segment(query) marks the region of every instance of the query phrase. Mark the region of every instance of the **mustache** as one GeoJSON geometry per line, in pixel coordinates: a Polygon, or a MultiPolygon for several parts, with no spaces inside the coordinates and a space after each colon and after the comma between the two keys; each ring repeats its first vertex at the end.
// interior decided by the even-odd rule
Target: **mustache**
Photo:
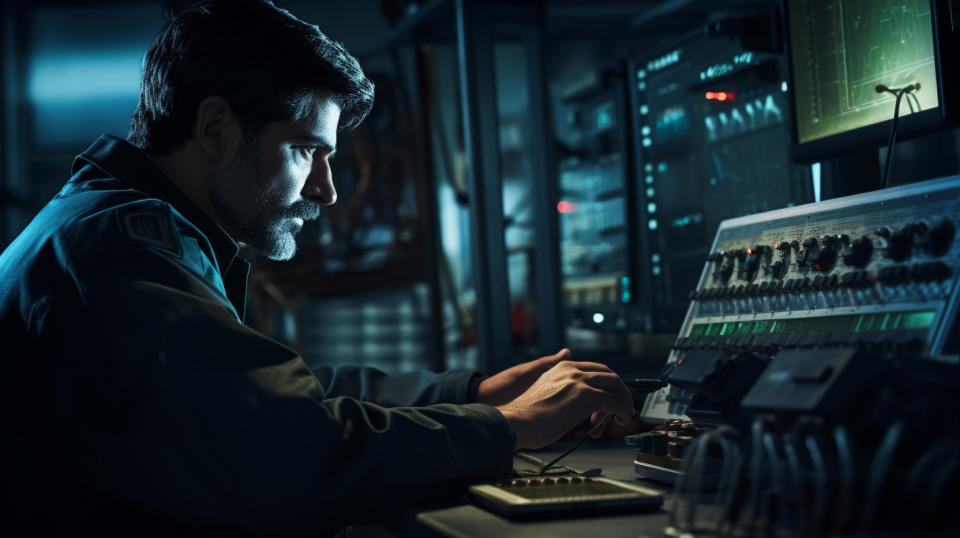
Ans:
{"type": "Polygon", "coordinates": [[[320,203],[310,200],[305,199],[294,203],[290,208],[287,217],[290,218],[299,218],[305,221],[316,220],[320,215],[322,207],[320,203]]]}

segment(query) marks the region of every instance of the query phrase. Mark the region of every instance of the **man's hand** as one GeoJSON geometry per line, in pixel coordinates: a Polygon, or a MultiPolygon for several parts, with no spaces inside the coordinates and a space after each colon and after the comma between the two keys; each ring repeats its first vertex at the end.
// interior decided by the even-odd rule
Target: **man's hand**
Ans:
{"type": "Polygon", "coordinates": [[[542,357],[538,359],[514,366],[482,381],[478,387],[477,402],[495,406],[506,404],[513,400],[528,389],[542,374],[560,362],[571,358],[571,353],[569,349],[564,348],[554,355],[542,357]]]}
{"type": "Polygon", "coordinates": [[[599,420],[601,414],[612,414],[617,422],[625,425],[634,414],[632,398],[629,391],[617,375],[604,365],[590,362],[575,362],[562,360],[545,372],[525,391],[510,402],[496,406],[510,424],[517,436],[517,449],[542,447],[558,439],[588,417],[599,420]]]}

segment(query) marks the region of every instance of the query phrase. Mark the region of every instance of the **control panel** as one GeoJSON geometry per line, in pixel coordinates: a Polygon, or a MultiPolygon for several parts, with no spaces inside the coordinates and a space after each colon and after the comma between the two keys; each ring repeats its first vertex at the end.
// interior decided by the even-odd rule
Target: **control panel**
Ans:
{"type": "MultiPolygon", "coordinates": [[[[722,365],[724,357],[747,353],[762,360],[775,361],[781,350],[847,347],[911,350],[949,362],[958,362],[957,342],[952,341],[957,307],[957,274],[960,269],[960,177],[952,177],[722,221],[704,264],[698,286],[690,294],[691,303],[666,366],[673,376],[684,378],[685,358],[702,363],[701,355],[712,353],[711,361],[722,365]]],[[[647,397],[642,415],[652,423],[684,417],[695,394],[689,382],[672,384],[647,397]]],[[[717,366],[703,372],[721,371],[717,366]]]]}

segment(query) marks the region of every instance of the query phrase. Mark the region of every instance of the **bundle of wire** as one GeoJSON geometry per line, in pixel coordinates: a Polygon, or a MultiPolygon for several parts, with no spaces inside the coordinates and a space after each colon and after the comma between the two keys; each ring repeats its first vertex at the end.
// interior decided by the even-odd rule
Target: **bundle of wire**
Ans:
{"type": "Polygon", "coordinates": [[[683,474],[676,487],[670,518],[670,534],[725,536],[883,536],[908,534],[914,536],[955,536],[960,526],[960,518],[949,502],[956,495],[960,467],[960,445],[955,437],[935,443],[915,457],[901,459],[905,427],[903,422],[892,422],[877,444],[855,447],[847,426],[800,422],[787,432],[774,432],[769,425],[758,419],[745,434],[728,427],[721,427],[701,436],[690,448],[685,457],[683,474]],[[705,471],[711,460],[718,459],[723,472],[715,491],[703,492],[705,471]],[[861,456],[863,464],[858,466],[857,455],[861,456]]]}

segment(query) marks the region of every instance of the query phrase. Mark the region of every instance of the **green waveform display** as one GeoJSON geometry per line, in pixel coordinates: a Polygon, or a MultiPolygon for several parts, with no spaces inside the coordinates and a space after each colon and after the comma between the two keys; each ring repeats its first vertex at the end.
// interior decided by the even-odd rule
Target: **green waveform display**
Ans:
{"type": "Polygon", "coordinates": [[[788,7],[798,142],[803,143],[893,119],[895,97],[888,93],[878,94],[874,89],[879,83],[895,89],[918,81],[921,85],[916,101],[905,95],[900,104],[900,116],[939,107],[934,50],[933,26],[930,0],[790,0],[788,7]]]}

